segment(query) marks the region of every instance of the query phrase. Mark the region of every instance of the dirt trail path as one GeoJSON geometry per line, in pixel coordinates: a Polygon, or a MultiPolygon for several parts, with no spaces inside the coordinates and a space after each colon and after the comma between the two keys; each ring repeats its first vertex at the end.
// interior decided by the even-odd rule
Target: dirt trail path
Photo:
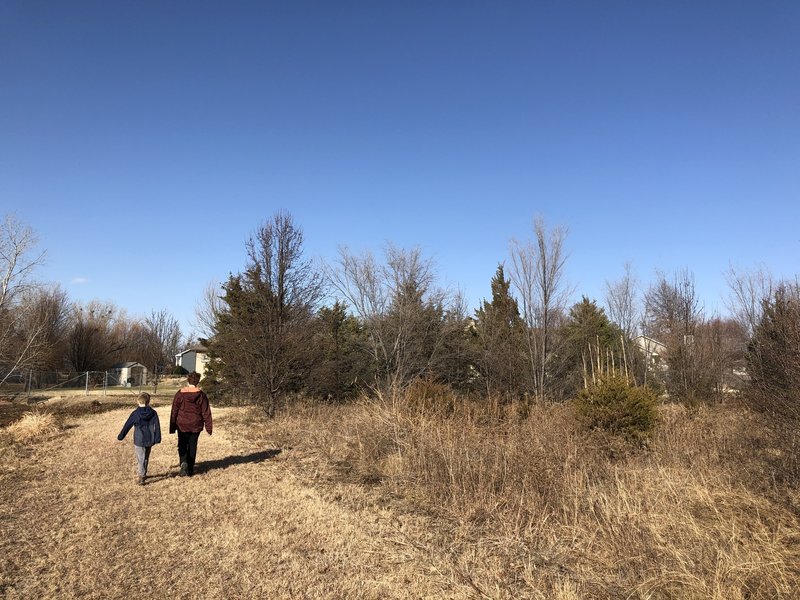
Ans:
{"type": "Polygon", "coordinates": [[[0,523],[4,558],[0,573],[0,595],[9,598],[121,598],[131,596],[176,598],[465,598],[426,563],[425,554],[390,529],[388,516],[354,511],[333,500],[329,500],[288,472],[273,449],[249,447],[226,432],[226,420],[234,409],[214,409],[215,435],[200,435],[197,472],[193,478],[179,477],[174,436],[167,435],[168,407],[158,407],[165,440],[153,449],[147,486],[136,486],[131,433],[123,443],[115,438],[129,411],[125,409],[82,418],[75,426],[36,447],[34,454],[16,468],[16,479],[3,472],[0,523]]]}

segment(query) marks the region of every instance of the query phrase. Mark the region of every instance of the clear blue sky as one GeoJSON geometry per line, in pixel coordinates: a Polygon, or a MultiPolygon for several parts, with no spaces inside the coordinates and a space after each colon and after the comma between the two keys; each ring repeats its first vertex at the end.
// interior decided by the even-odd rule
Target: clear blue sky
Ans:
{"type": "Polygon", "coordinates": [[[309,257],[334,257],[339,245],[379,253],[386,242],[420,248],[437,262],[442,284],[462,287],[472,308],[490,294],[489,283],[498,263],[507,259],[509,239],[529,237],[534,216],[569,229],[567,277],[577,291],[602,301],[605,281],[619,278],[628,260],[646,285],[656,270],[692,269],[707,309],[723,311],[724,272],[730,264],[745,268],[762,263],[781,276],[795,276],[800,255],[800,3],[793,1],[533,2],[511,1],[51,2],[6,0],[0,4],[0,213],[13,212],[36,230],[50,257],[39,278],[60,283],[74,300],[111,300],[135,316],[166,308],[188,326],[205,285],[245,266],[244,241],[261,222],[284,208],[304,230],[309,257]]]}

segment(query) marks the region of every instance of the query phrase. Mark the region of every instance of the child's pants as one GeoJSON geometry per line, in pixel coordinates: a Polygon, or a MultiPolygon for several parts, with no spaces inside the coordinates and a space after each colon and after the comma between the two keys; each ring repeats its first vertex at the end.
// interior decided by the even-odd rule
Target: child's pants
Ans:
{"type": "Polygon", "coordinates": [[[141,477],[145,477],[147,473],[147,469],[148,465],[149,457],[151,451],[151,447],[142,447],[134,445],[135,452],[137,460],[138,474],[141,477]]]}

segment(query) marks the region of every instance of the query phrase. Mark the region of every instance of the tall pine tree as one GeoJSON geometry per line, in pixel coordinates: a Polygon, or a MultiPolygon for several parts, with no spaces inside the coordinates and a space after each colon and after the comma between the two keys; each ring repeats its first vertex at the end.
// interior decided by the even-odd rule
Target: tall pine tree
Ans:
{"type": "Polygon", "coordinates": [[[524,323],[521,318],[517,302],[510,293],[510,282],[505,276],[503,265],[500,264],[491,282],[492,302],[483,301],[475,316],[475,329],[478,348],[478,366],[485,383],[487,394],[497,394],[506,399],[523,394],[529,387],[524,355],[524,323]]]}

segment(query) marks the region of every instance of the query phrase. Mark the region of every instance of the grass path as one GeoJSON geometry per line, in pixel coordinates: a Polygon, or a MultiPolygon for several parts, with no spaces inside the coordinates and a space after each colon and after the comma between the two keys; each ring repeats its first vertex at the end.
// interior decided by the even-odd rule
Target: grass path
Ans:
{"type": "Polygon", "coordinates": [[[403,540],[389,516],[374,508],[361,510],[324,496],[285,468],[286,454],[271,448],[249,447],[225,428],[235,409],[214,409],[215,435],[200,435],[197,472],[193,478],[178,477],[176,438],[167,433],[168,406],[157,407],[162,421],[163,443],[153,449],[147,486],[135,485],[135,462],[130,436],[122,443],[115,438],[130,409],[83,417],[64,431],[3,459],[0,475],[0,553],[0,596],[7,598],[121,598],[125,597],[188,598],[464,598],[470,594],[464,586],[454,585],[427,563],[424,550],[403,540]]]}

